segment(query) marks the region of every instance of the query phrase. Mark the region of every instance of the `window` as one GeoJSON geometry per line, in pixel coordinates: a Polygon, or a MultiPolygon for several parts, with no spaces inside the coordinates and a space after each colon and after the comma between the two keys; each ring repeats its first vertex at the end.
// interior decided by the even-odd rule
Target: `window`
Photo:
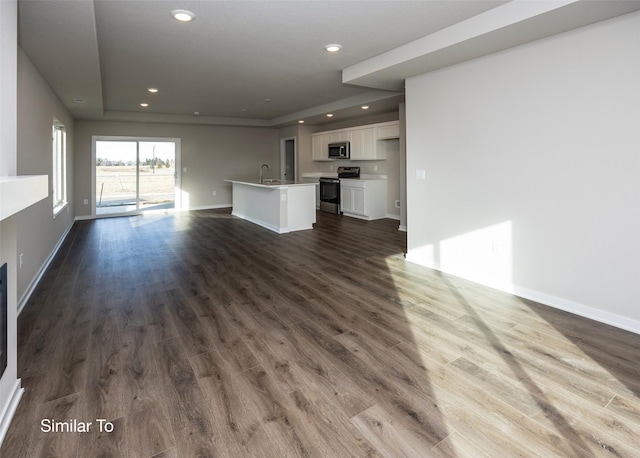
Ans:
{"type": "Polygon", "coordinates": [[[67,204],[67,197],[66,192],[67,188],[66,177],[66,134],[64,126],[54,118],[53,127],[53,167],[52,174],[53,196],[53,212],[54,218],[67,204]]]}

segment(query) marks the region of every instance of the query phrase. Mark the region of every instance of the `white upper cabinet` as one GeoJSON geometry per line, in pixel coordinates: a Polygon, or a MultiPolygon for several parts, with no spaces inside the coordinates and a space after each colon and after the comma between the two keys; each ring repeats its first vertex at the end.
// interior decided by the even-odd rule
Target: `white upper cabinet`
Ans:
{"type": "Polygon", "coordinates": [[[330,137],[329,142],[331,143],[338,142],[342,142],[349,141],[350,137],[350,131],[346,131],[342,130],[344,131],[337,131],[330,133],[330,137]]]}
{"type": "Polygon", "coordinates": [[[376,152],[375,151],[375,142],[374,138],[375,134],[375,128],[368,128],[355,130],[350,132],[350,160],[358,160],[375,159],[376,152]]]}
{"type": "Polygon", "coordinates": [[[312,161],[327,161],[331,160],[328,156],[328,145],[330,142],[331,134],[312,134],[312,161]]]}
{"type": "Polygon", "coordinates": [[[379,125],[376,129],[376,140],[380,140],[395,139],[400,137],[400,133],[399,122],[394,122],[392,123],[386,123],[383,125],[379,125]]]}

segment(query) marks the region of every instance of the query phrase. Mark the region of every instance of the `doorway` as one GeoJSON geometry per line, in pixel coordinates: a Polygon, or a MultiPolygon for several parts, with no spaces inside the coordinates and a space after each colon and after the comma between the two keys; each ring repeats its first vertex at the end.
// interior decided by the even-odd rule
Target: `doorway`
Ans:
{"type": "Polygon", "coordinates": [[[281,179],[288,181],[295,181],[297,178],[296,149],[296,141],[295,137],[281,139],[281,179]]]}
{"type": "Polygon", "coordinates": [[[179,139],[107,137],[93,137],[93,197],[93,213],[95,217],[127,215],[152,210],[168,210],[179,208],[180,185],[179,181],[180,145],[179,139]]]}

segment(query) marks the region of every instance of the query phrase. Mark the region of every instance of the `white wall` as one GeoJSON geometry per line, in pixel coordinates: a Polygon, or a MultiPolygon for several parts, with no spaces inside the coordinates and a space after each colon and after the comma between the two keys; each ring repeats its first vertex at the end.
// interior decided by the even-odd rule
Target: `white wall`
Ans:
{"type": "Polygon", "coordinates": [[[23,254],[23,267],[18,270],[18,306],[22,307],[25,298],[33,287],[48,259],[73,223],[73,154],[74,120],[35,68],[27,56],[18,48],[18,79],[17,166],[19,175],[49,175],[49,196],[19,213],[16,218],[18,227],[17,242],[18,255],[23,254]],[[68,206],[53,218],[52,139],[52,126],[54,118],[64,124],[67,135],[67,165],[66,169],[68,206]]]}
{"type": "Polygon", "coordinates": [[[640,57],[640,13],[634,13],[409,79],[406,83],[408,217],[408,259],[561,308],[640,333],[640,57]],[[416,180],[416,170],[426,170],[426,180],[416,180]]]}
{"type": "Polygon", "coordinates": [[[278,129],[263,128],[141,123],[87,121],[76,121],[75,150],[75,212],[78,217],[91,216],[91,205],[82,204],[84,199],[91,201],[91,174],[92,136],[129,136],[181,138],[181,168],[187,167],[187,172],[182,174],[182,190],[189,195],[189,208],[207,208],[231,205],[231,185],[223,181],[230,178],[255,179],[259,178],[259,168],[262,163],[268,163],[271,167],[270,172],[276,177],[280,168],[278,129]],[[216,191],[215,198],[212,191],[216,191]]]}

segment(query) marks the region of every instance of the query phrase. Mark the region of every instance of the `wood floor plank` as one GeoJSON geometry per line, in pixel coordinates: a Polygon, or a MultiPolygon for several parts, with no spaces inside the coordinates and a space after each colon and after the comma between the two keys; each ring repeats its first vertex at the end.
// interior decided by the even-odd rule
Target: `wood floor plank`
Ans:
{"type": "Polygon", "coordinates": [[[146,327],[150,333],[154,342],[158,342],[164,340],[177,337],[178,334],[174,325],[172,315],[166,302],[166,296],[162,290],[152,289],[145,291],[145,299],[144,308],[146,327]]]}
{"type": "Polygon", "coordinates": [[[62,341],[62,351],[53,357],[52,368],[48,373],[50,383],[45,400],[52,400],[67,396],[84,390],[86,382],[90,337],[91,331],[89,322],[85,322],[72,327],[72,332],[67,334],[62,341]]]}
{"type": "Polygon", "coordinates": [[[84,415],[83,394],[77,393],[42,404],[38,410],[40,420],[36,424],[39,429],[35,435],[36,450],[32,456],[62,457],[72,457],[77,455],[79,448],[80,442],[85,440],[83,435],[90,433],[75,432],[71,429],[64,428],[73,428],[73,421],[86,422],[93,422],[92,417],[84,415]],[[46,429],[42,430],[42,420],[48,421],[46,429]],[[60,425],[65,422],[68,426],[60,425]]]}
{"type": "Polygon", "coordinates": [[[87,373],[85,387],[85,409],[88,417],[105,419],[110,421],[124,416],[126,412],[123,394],[125,380],[123,378],[120,355],[121,351],[121,337],[115,318],[111,315],[105,315],[96,319],[91,330],[90,351],[91,357],[87,366],[87,373]]]}
{"type": "Polygon", "coordinates": [[[126,426],[124,418],[118,418],[109,423],[105,422],[92,425],[90,431],[79,438],[78,452],[78,456],[89,457],[111,457],[126,458],[130,456],[128,452],[129,448],[127,442],[126,426]]]}
{"type": "Polygon", "coordinates": [[[211,414],[205,400],[206,399],[198,385],[194,372],[188,360],[188,355],[177,337],[157,343],[155,350],[155,359],[159,369],[160,378],[176,442],[179,450],[187,456],[218,456],[222,453],[214,444],[211,414]]]}
{"type": "Polygon", "coordinates": [[[378,405],[375,405],[351,419],[352,423],[356,426],[372,445],[375,450],[382,456],[388,457],[405,456],[409,457],[428,456],[430,450],[422,439],[418,437],[411,431],[403,427],[387,412],[378,405]]]}
{"type": "Polygon", "coordinates": [[[123,392],[124,402],[127,408],[124,423],[127,443],[137,445],[129,448],[128,456],[141,458],[151,456],[174,446],[175,442],[170,420],[154,358],[152,335],[146,327],[142,326],[135,328],[128,328],[122,332],[122,369],[125,382],[123,386],[123,392]]]}
{"type": "Polygon", "coordinates": [[[242,401],[243,393],[236,382],[236,378],[230,370],[228,364],[216,349],[212,351],[190,357],[190,362],[199,385],[204,395],[209,401],[208,405],[212,413],[212,426],[214,434],[214,442],[219,449],[233,456],[252,456],[256,451],[251,440],[258,422],[246,409],[242,401]]]}
{"type": "Polygon", "coordinates": [[[213,347],[205,329],[192,308],[189,304],[187,299],[180,290],[170,290],[163,293],[164,302],[170,315],[173,319],[173,324],[189,356],[208,351],[213,347]]]}
{"type": "Polygon", "coordinates": [[[429,455],[435,458],[447,458],[451,457],[464,458],[474,458],[483,457],[488,458],[491,456],[480,451],[463,436],[457,432],[453,432],[453,433],[429,451],[429,455]]]}
{"type": "Polygon", "coordinates": [[[258,361],[245,342],[241,337],[232,324],[233,317],[232,308],[233,304],[226,304],[222,305],[213,303],[208,296],[199,296],[189,299],[200,320],[206,328],[211,344],[226,360],[230,369],[234,372],[240,372],[249,369],[258,365],[258,361]]]}

